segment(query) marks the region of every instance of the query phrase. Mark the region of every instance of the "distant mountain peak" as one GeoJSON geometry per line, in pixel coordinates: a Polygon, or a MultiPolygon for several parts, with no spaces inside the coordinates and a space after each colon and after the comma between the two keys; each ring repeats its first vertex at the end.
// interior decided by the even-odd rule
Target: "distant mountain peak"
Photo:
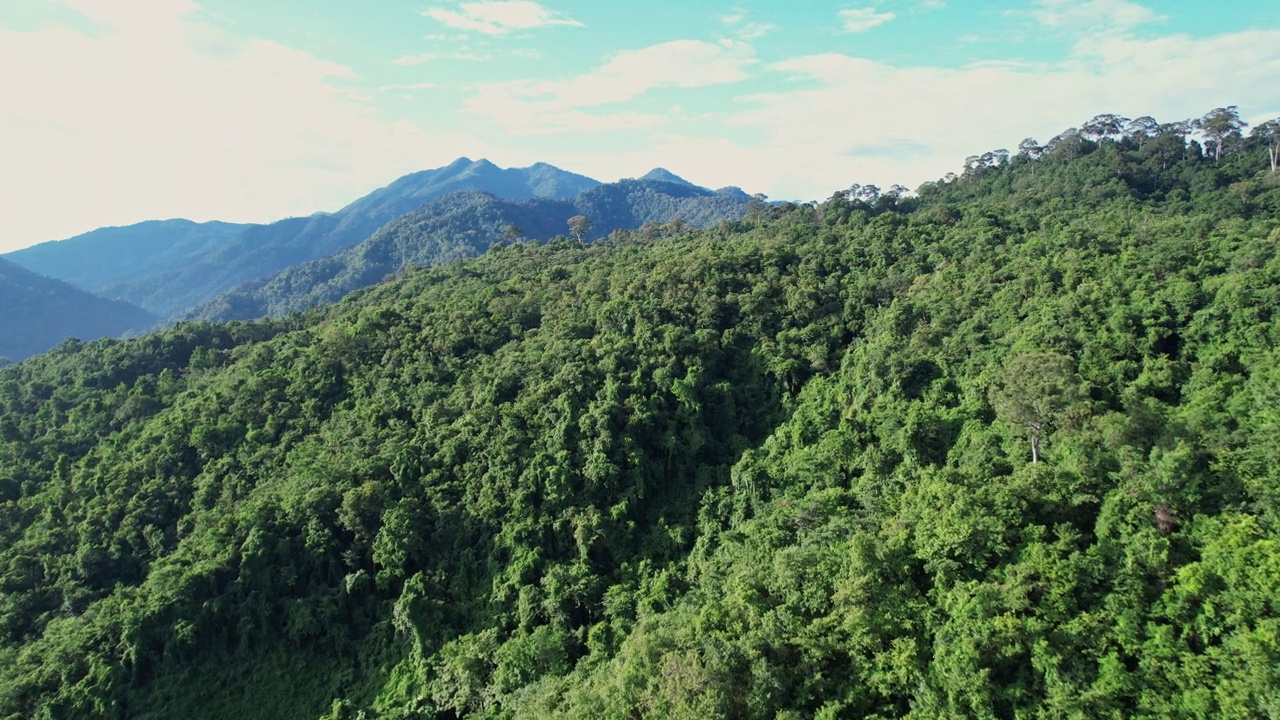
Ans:
{"type": "Polygon", "coordinates": [[[642,180],[673,183],[694,187],[698,187],[695,184],[688,181],[663,168],[659,167],[653,169],[638,179],[642,180]]]}

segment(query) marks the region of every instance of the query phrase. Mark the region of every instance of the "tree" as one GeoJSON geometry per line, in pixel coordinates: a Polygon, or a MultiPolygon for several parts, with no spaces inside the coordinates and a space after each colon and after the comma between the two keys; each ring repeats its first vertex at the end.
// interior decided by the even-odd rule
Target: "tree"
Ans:
{"type": "Polygon", "coordinates": [[[859,201],[869,204],[875,203],[881,197],[881,189],[874,184],[862,185],[856,183],[851,186],[847,192],[847,197],[852,200],[859,201]]]}
{"type": "Polygon", "coordinates": [[[1274,175],[1280,162],[1280,117],[1263,123],[1254,128],[1250,135],[1250,139],[1266,147],[1270,164],[1270,172],[1274,175]]]}
{"type": "Polygon", "coordinates": [[[1080,134],[1087,139],[1097,142],[1103,140],[1121,137],[1131,119],[1113,114],[1103,114],[1094,117],[1081,126],[1080,134]]]}
{"type": "Polygon", "coordinates": [[[1240,119],[1237,106],[1214,109],[1198,120],[1194,121],[1193,127],[1201,133],[1205,139],[1206,144],[1212,146],[1215,162],[1219,162],[1223,153],[1225,145],[1242,138],[1241,132],[1248,124],[1240,119]]]}
{"type": "Polygon", "coordinates": [[[985,168],[998,167],[1007,163],[1010,156],[1009,150],[1003,148],[999,148],[985,153],[981,156],[981,160],[985,168]]]}
{"type": "Polygon", "coordinates": [[[668,237],[672,237],[680,235],[688,230],[688,223],[683,219],[678,217],[671,220],[663,226],[663,231],[668,237]]]}
{"type": "Polygon", "coordinates": [[[1087,151],[1087,142],[1078,129],[1074,128],[1068,128],[1045,144],[1043,150],[1045,154],[1064,159],[1073,159],[1083,156],[1087,151]]]}
{"type": "Polygon", "coordinates": [[[502,235],[503,240],[507,242],[518,242],[524,235],[524,230],[513,224],[509,224],[503,228],[502,235]]]}
{"type": "Polygon", "coordinates": [[[1143,116],[1138,118],[1131,120],[1125,125],[1124,133],[1125,138],[1133,142],[1141,149],[1144,144],[1158,133],[1160,125],[1152,116],[1143,116]]]}
{"type": "Polygon", "coordinates": [[[591,228],[591,222],[586,216],[580,215],[572,216],[568,221],[568,225],[571,235],[581,243],[584,238],[589,232],[591,228]]]}
{"type": "Polygon", "coordinates": [[[1010,423],[1025,427],[1029,434],[1033,464],[1038,463],[1040,440],[1044,433],[1067,409],[1084,397],[1075,372],[1075,364],[1070,358],[1054,353],[1028,353],[1015,356],[1008,360],[1002,370],[999,382],[991,390],[990,397],[997,414],[1010,423]]]}
{"type": "Polygon", "coordinates": [[[1043,147],[1033,138],[1029,137],[1024,139],[1019,143],[1018,148],[1020,157],[1024,157],[1031,160],[1038,160],[1043,152],[1043,147]]]}

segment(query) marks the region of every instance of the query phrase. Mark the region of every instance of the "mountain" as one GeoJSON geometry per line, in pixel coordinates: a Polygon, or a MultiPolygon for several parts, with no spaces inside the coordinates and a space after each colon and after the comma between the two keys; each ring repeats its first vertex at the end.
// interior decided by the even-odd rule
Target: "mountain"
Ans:
{"type": "Polygon", "coordinates": [[[67,283],[40,276],[0,257],[0,357],[16,361],[49,350],[68,338],[89,341],[104,337],[118,336],[125,331],[149,327],[156,319],[140,308],[122,302],[108,300],[83,291],[67,283]]]}
{"type": "Polygon", "coordinates": [[[638,179],[644,181],[661,182],[665,182],[694,187],[698,187],[692,183],[663,168],[655,168],[638,179]]]}
{"type": "Polygon", "coordinates": [[[460,158],[446,167],[409,174],[333,213],[320,213],[307,217],[286,219],[266,225],[239,226],[220,223],[198,225],[185,221],[172,221],[101,230],[64,241],[43,244],[7,255],[13,261],[112,297],[132,302],[160,316],[171,317],[247,280],[269,276],[290,266],[327,256],[365,239],[379,227],[437,197],[461,190],[476,189],[514,200],[534,198],[571,199],[599,182],[541,163],[525,168],[501,169],[486,160],[460,158]]]}
{"type": "Polygon", "coordinates": [[[542,199],[509,202],[482,191],[457,192],[432,200],[416,211],[389,223],[362,243],[329,257],[294,266],[272,277],[248,282],[185,313],[183,317],[210,320],[244,320],[286,313],[337,300],[356,289],[375,284],[407,264],[431,265],[478,255],[503,238],[508,227],[519,228],[522,239],[544,241],[567,233],[567,219],[582,214],[593,222],[587,239],[600,239],[620,230],[630,230],[653,224],[663,225],[678,218],[689,227],[704,227],[743,216],[750,198],[741,192],[713,192],[693,185],[649,180],[628,180],[590,188],[571,201],[542,199]]]}
{"type": "Polygon", "coordinates": [[[1261,143],[1239,139],[1207,154],[1172,123],[1138,136],[1063,136],[1042,151],[972,162],[963,174],[906,194],[837,193],[821,204],[756,204],[744,219],[675,234],[628,232],[609,241],[500,244],[477,257],[404,272],[333,304],[260,322],[188,323],[129,340],[72,345],[0,370],[0,718],[326,718],[1250,718],[1275,716],[1280,680],[1280,186],[1261,143]]]}
{"type": "Polygon", "coordinates": [[[115,289],[154,274],[197,261],[214,253],[248,229],[250,225],[216,222],[200,223],[180,220],[150,221],[124,227],[103,228],[68,239],[43,243],[6,254],[4,258],[37,273],[62,280],[94,293],[112,295],[115,289]]]}
{"type": "Polygon", "coordinates": [[[538,163],[527,168],[502,169],[487,160],[472,161],[465,156],[442,168],[420,172],[405,176],[388,186],[349,205],[343,212],[392,219],[417,208],[429,200],[462,190],[482,190],[502,199],[519,200],[537,198],[569,200],[601,183],[584,176],[567,172],[544,163],[538,163]]]}

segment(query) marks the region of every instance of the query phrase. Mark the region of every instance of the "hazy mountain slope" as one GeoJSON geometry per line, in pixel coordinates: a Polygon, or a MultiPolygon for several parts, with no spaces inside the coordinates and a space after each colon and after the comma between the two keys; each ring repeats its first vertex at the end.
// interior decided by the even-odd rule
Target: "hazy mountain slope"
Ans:
{"type": "Polygon", "coordinates": [[[644,181],[667,182],[697,187],[692,183],[663,168],[654,168],[644,175],[636,179],[644,181]]]}
{"type": "Polygon", "coordinates": [[[13,254],[14,262],[31,262],[53,275],[131,302],[161,316],[173,316],[243,282],[273,274],[291,266],[327,256],[363,240],[381,226],[432,199],[458,190],[479,189],[507,199],[573,198],[598,182],[542,163],[526,168],[501,169],[487,161],[461,158],[445,167],[409,174],[333,213],[286,219],[266,225],[238,226],[215,224],[196,226],[188,222],[145,223],[127,228],[96,231],[68,241],[45,244],[13,254]],[[95,270],[101,258],[103,271],[95,270]]]}
{"type": "Polygon", "coordinates": [[[122,227],[103,228],[68,239],[43,243],[1,256],[39,274],[69,282],[91,292],[110,295],[116,287],[129,285],[149,276],[209,256],[251,226],[218,222],[199,223],[179,219],[162,221],[150,221],[122,227]]]}
{"type": "Polygon", "coordinates": [[[109,300],[90,294],[67,283],[38,275],[0,257],[0,357],[18,360],[46,351],[70,337],[86,341],[117,335],[129,330],[146,329],[157,319],[140,308],[123,302],[109,300]]]}
{"type": "Polygon", "coordinates": [[[666,223],[678,217],[690,227],[701,227],[743,216],[749,198],[740,192],[714,192],[685,183],[628,180],[592,188],[571,201],[538,199],[514,203],[480,191],[456,193],[433,200],[419,210],[390,223],[366,241],[334,256],[293,267],[272,277],[247,283],[190,311],[185,317],[215,320],[250,319],[304,309],[320,303],[336,301],[353,290],[376,283],[405,264],[429,265],[478,255],[503,237],[507,226],[519,227],[523,239],[543,241],[568,232],[567,219],[582,213],[593,221],[588,240],[604,237],[617,230],[638,228],[648,223],[666,223]]]}
{"type": "Polygon", "coordinates": [[[454,192],[465,190],[482,190],[502,199],[519,200],[535,198],[558,199],[570,199],[601,183],[587,177],[568,172],[541,162],[526,168],[500,168],[486,160],[472,161],[467,158],[460,158],[447,166],[405,176],[388,186],[351,204],[344,211],[362,214],[401,215],[420,206],[427,201],[454,192]]]}

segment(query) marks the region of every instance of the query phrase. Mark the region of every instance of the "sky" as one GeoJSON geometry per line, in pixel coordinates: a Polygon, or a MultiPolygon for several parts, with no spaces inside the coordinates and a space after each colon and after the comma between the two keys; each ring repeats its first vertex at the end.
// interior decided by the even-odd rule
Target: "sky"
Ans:
{"type": "Polygon", "coordinates": [[[820,200],[854,183],[913,187],[963,167],[964,158],[1033,137],[1043,141],[1102,112],[1180,121],[1232,104],[1253,124],[1280,116],[1280,4],[1272,0],[876,0],[828,1],[570,0],[2,0],[0,18],[0,252],[99,228],[168,217],[257,223],[335,209],[412,171],[438,167],[463,156],[515,167],[545,162],[607,182],[662,167],[713,189],[731,184],[781,200],[820,200]]]}

